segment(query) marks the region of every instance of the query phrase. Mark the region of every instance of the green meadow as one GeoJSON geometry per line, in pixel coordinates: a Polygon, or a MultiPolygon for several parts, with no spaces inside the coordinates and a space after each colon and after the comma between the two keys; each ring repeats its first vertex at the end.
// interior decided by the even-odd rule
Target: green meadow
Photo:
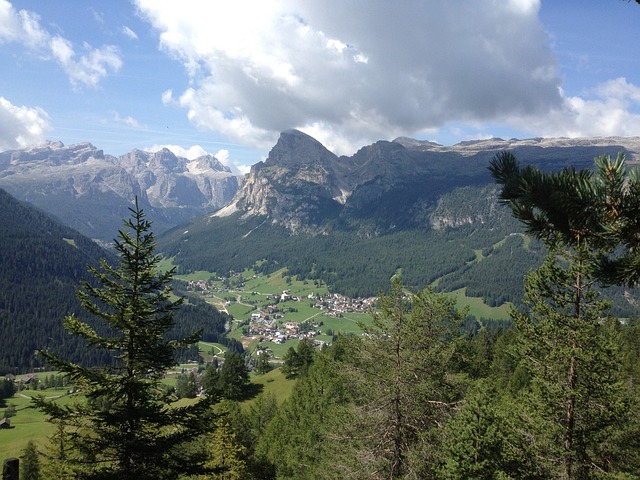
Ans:
{"type": "Polygon", "coordinates": [[[68,395],[65,390],[53,389],[39,390],[38,391],[26,390],[17,393],[12,397],[6,400],[0,408],[0,412],[4,412],[7,405],[15,405],[16,415],[10,418],[11,428],[7,429],[0,429],[0,461],[12,457],[19,457],[27,443],[32,439],[40,450],[46,449],[48,444],[48,437],[55,431],[55,426],[47,421],[44,414],[32,407],[31,400],[32,396],[41,395],[63,405],[80,399],[75,395],[68,395]]]}

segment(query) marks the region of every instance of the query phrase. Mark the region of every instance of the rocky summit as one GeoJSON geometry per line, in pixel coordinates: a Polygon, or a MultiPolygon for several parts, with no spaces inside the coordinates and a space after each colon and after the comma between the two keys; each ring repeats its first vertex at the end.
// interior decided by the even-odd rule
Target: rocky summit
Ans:
{"type": "Polygon", "coordinates": [[[513,151],[523,164],[532,163],[543,169],[559,169],[564,167],[591,168],[597,155],[615,155],[624,152],[630,164],[640,164],[640,138],[546,139],[506,140],[497,138],[459,143],[449,148],[432,142],[401,137],[391,141],[380,141],[362,148],[352,156],[336,156],[313,138],[296,130],[283,131],[266,160],[253,166],[231,203],[215,215],[223,217],[239,210],[245,215],[264,215],[295,233],[325,233],[333,228],[366,230],[381,233],[395,229],[440,225],[431,216],[443,194],[457,187],[486,185],[491,182],[487,168],[489,160],[499,151],[513,151]]]}
{"type": "Polygon", "coordinates": [[[19,199],[27,201],[59,218],[63,222],[90,237],[109,241],[121,225],[121,219],[126,217],[133,198],[137,196],[155,225],[156,230],[161,231],[196,216],[213,211],[228,203],[238,188],[239,178],[214,157],[208,155],[191,160],[177,156],[167,149],[152,153],[136,150],[118,157],[107,155],[89,143],[66,146],[59,142],[51,142],[35,148],[0,152],[0,186],[19,199]]]}

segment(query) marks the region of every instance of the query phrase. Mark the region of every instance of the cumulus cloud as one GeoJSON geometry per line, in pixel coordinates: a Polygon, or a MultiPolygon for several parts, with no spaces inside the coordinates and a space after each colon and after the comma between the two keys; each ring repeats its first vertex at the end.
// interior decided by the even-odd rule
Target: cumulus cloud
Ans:
{"type": "Polygon", "coordinates": [[[0,97],[0,151],[23,148],[43,143],[45,139],[44,136],[45,132],[49,130],[48,117],[46,113],[42,109],[23,106],[16,106],[3,97],[0,97]]]}
{"type": "Polygon", "coordinates": [[[191,122],[201,130],[212,130],[261,148],[269,146],[279,132],[290,127],[302,129],[320,140],[329,139],[337,152],[351,150],[367,141],[431,131],[451,121],[488,122],[531,115],[541,115],[562,108],[561,81],[556,61],[538,15],[540,0],[527,0],[443,2],[439,0],[409,0],[398,2],[364,0],[311,2],[280,0],[213,2],[198,0],[136,0],[141,14],[158,30],[161,49],[182,62],[190,77],[190,86],[181,93],[165,92],[163,101],[184,107],[191,122]]]}
{"type": "Polygon", "coordinates": [[[95,49],[86,43],[82,46],[82,54],[77,54],[72,43],[67,39],[58,35],[52,35],[41,26],[39,16],[32,12],[25,10],[16,11],[8,0],[0,0],[0,43],[15,42],[19,43],[29,50],[44,56],[52,57],[68,75],[70,81],[75,88],[80,85],[94,87],[111,72],[116,72],[122,67],[122,59],[116,46],[108,45],[95,49]]]}
{"type": "Polygon", "coordinates": [[[586,93],[582,97],[574,96],[565,97],[561,106],[542,117],[525,117],[513,119],[511,123],[524,131],[530,131],[542,136],[588,137],[597,136],[636,136],[640,130],[640,87],[632,84],[622,77],[602,83],[586,93]]]}

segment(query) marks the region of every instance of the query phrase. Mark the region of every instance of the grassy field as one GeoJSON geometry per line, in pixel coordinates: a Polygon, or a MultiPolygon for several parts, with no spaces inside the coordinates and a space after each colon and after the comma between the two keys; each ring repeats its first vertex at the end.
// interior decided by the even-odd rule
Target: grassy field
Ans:
{"type": "MultiPolygon", "coordinates": [[[[48,389],[37,391],[25,390],[6,400],[5,405],[11,404],[15,406],[17,414],[10,418],[12,428],[0,430],[0,461],[7,458],[20,456],[27,443],[32,439],[40,450],[45,449],[48,443],[47,438],[55,431],[55,426],[47,421],[45,415],[31,406],[31,397],[38,395],[43,395],[47,398],[55,399],[56,403],[65,404],[77,400],[78,396],[67,395],[65,390],[48,389]]],[[[0,412],[4,412],[6,406],[0,407],[0,412]]]]}
{"type": "MultiPolygon", "coordinates": [[[[44,451],[48,446],[48,439],[55,431],[55,426],[47,421],[45,415],[31,406],[31,397],[38,395],[43,395],[63,405],[75,401],[81,401],[82,397],[75,395],[68,395],[65,390],[48,389],[37,391],[25,390],[6,400],[5,404],[0,407],[0,413],[10,404],[15,406],[17,414],[10,418],[12,428],[0,430],[0,464],[5,458],[20,457],[28,441],[33,440],[40,451],[44,451]]],[[[262,394],[274,396],[278,404],[282,403],[290,394],[296,381],[286,379],[278,368],[264,375],[252,375],[251,382],[262,386],[262,394]]],[[[190,399],[183,399],[175,403],[176,406],[185,406],[198,400],[190,399]]],[[[175,384],[175,375],[168,375],[166,384],[175,384]]],[[[248,408],[255,399],[250,399],[242,403],[244,408],[248,408]]]]}
{"type": "Polygon", "coordinates": [[[463,288],[447,294],[456,298],[457,304],[457,308],[461,309],[468,305],[469,309],[469,314],[474,316],[479,319],[484,318],[496,320],[509,319],[510,317],[509,313],[511,308],[510,304],[504,304],[499,307],[491,307],[485,304],[481,298],[473,297],[469,297],[465,295],[465,289],[463,288]]]}
{"type": "MultiPolygon", "coordinates": [[[[279,405],[286,399],[289,397],[295,384],[295,380],[287,380],[279,368],[262,375],[256,375],[252,376],[251,381],[252,383],[263,386],[262,395],[273,395],[279,405]]],[[[254,398],[243,402],[243,408],[247,408],[256,400],[254,398]]]]}

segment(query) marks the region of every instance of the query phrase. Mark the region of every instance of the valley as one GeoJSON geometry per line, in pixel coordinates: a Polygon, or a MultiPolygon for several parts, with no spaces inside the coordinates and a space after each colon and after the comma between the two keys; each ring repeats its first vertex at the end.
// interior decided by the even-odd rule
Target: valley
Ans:
{"type": "MultiPolygon", "coordinates": [[[[451,148],[402,139],[365,146],[353,157],[337,157],[302,132],[285,130],[265,161],[255,165],[223,208],[207,210],[200,201],[187,207],[167,192],[194,179],[188,163],[165,153],[152,158],[139,153],[117,161],[143,175],[126,178],[150,182],[141,194],[141,207],[150,214],[144,229],[160,227],[152,242],[161,275],[175,266],[170,295],[159,304],[185,298],[161,337],[175,348],[176,368],[166,355],[149,394],[166,403],[168,415],[204,408],[199,399],[216,403],[215,412],[227,412],[215,424],[207,443],[234,428],[239,440],[224,440],[224,446],[243,442],[245,467],[260,472],[260,462],[294,471],[305,461],[319,471],[341,466],[327,461],[341,457],[333,437],[347,425],[354,440],[361,434],[358,421],[381,433],[390,423],[370,416],[392,391],[407,416],[446,427],[440,434],[456,439],[467,424],[456,424],[477,398],[506,409],[519,408],[508,403],[537,387],[529,382],[535,368],[516,348],[547,348],[544,338],[552,338],[568,352],[571,332],[587,332],[581,324],[559,335],[553,329],[528,335],[519,330],[526,324],[525,277],[541,268],[549,245],[525,235],[525,229],[500,200],[500,189],[489,177],[487,163],[501,148],[512,148],[532,167],[555,172],[570,162],[577,168],[592,167],[594,155],[627,151],[631,164],[637,164],[640,150],[636,139],[600,139],[590,144],[544,140],[471,142],[451,148]],[[173,343],[201,330],[198,343],[173,343]],[[150,180],[161,171],[164,177],[160,183],[150,180]],[[494,392],[482,396],[483,384],[494,392]],[[201,386],[208,395],[195,397],[201,386]]],[[[89,368],[114,361],[105,352],[68,340],[61,323],[67,314],[77,315],[90,335],[109,335],[109,330],[84,312],[73,293],[80,285],[87,289],[87,265],[107,267],[115,262],[111,251],[123,245],[94,242],[25,202],[0,194],[5,231],[0,233],[4,256],[0,277],[6,297],[0,297],[0,326],[9,341],[2,351],[1,374],[47,373],[41,357],[32,354],[42,347],[89,368]]],[[[592,282],[587,287],[611,303],[610,318],[598,317],[605,305],[588,303],[589,332],[582,341],[616,346],[618,354],[603,359],[622,378],[636,379],[637,288],[620,285],[605,288],[592,282]]],[[[55,432],[27,402],[39,392],[65,407],[86,401],[83,393],[68,395],[44,386],[19,392],[0,407],[17,409],[10,428],[0,432],[0,455],[15,455],[33,438],[44,446],[55,432]]],[[[91,147],[48,146],[57,154],[49,158],[46,149],[0,157],[16,176],[21,161],[41,163],[65,176],[71,163],[80,169],[114,161],[91,147]]],[[[103,206],[127,206],[128,199],[113,201],[76,185],[65,193],[67,214],[77,208],[89,222],[107,220],[103,206]]],[[[102,388],[86,403],[98,428],[110,406],[102,401],[112,393],[102,388]]],[[[495,420],[512,442],[518,443],[518,430],[495,420]]],[[[540,276],[539,282],[562,279],[558,268],[540,276]]],[[[456,459],[456,449],[445,442],[434,447],[456,459]]],[[[500,451],[500,469],[529,468],[526,464],[513,467],[500,451]]],[[[417,448],[432,448],[417,435],[408,433],[417,448]]],[[[92,178],[94,191],[107,187],[100,174],[92,178]]],[[[56,190],[55,182],[37,186],[38,191],[56,190]]],[[[359,439],[349,453],[357,465],[359,439]]],[[[445,464],[424,464],[421,468],[447,469],[445,464]]],[[[142,356],[157,369],[155,354],[142,356]]],[[[560,361],[548,365],[552,368],[563,374],[560,361]]],[[[528,287],[529,303],[538,292],[528,287]]],[[[62,192],[45,197],[52,203],[62,192]]],[[[146,372],[138,380],[149,386],[146,372]]],[[[550,363],[551,354],[537,354],[550,363]]],[[[128,308],[116,301],[113,308],[128,308]]]]}

